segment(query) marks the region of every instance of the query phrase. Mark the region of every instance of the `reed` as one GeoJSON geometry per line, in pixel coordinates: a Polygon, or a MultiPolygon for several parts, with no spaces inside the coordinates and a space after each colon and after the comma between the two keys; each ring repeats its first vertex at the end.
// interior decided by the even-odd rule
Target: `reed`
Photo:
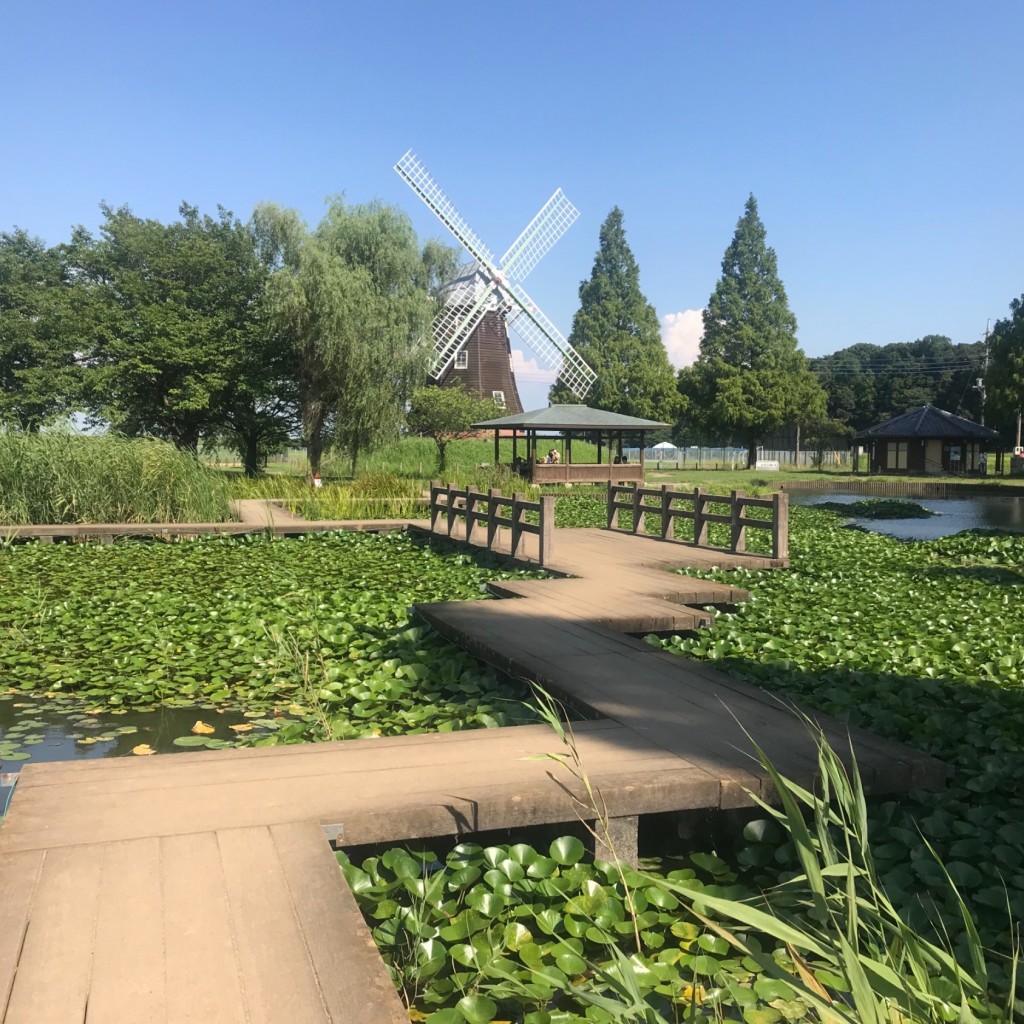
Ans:
{"type": "Polygon", "coordinates": [[[95,436],[57,432],[38,434],[0,433],[0,524],[144,523],[155,522],[219,522],[231,519],[229,489],[226,480],[204,468],[195,457],[164,441],[151,438],[130,439],[114,434],[95,436]]]}

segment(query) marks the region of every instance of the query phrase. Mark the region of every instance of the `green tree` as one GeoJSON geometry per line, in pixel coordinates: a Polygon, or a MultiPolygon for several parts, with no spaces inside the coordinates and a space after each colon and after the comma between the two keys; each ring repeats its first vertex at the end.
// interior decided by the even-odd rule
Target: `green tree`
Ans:
{"type": "Polygon", "coordinates": [[[826,397],[796,342],[796,318],[790,310],[784,287],[778,276],[776,254],[766,243],[766,232],[758,214],[756,199],[751,194],[722,261],[722,274],[703,314],[704,331],[697,362],[680,371],[678,385],[685,402],[685,417],[704,433],[741,440],[748,448],[748,466],[754,465],[758,440],[783,426],[819,422],[826,417],[826,397]]]}
{"type": "Polygon", "coordinates": [[[72,290],[61,248],[48,249],[41,240],[16,228],[12,233],[0,233],[0,423],[16,426],[31,432],[74,409],[80,391],[81,375],[77,359],[71,302],[72,290]]]}
{"type": "Polygon", "coordinates": [[[86,300],[79,309],[88,341],[89,403],[94,415],[130,435],[149,434],[169,439],[180,448],[196,450],[201,438],[218,434],[226,424],[232,404],[240,395],[262,390],[269,362],[258,350],[262,336],[254,319],[265,278],[248,229],[223,208],[217,218],[201,216],[196,208],[183,203],[180,209],[181,220],[167,225],[135,216],[128,208],[102,207],[104,219],[99,240],[77,228],[70,249],[77,277],[86,286],[86,300]]]}
{"type": "Polygon", "coordinates": [[[480,398],[474,393],[463,390],[461,382],[452,386],[426,386],[414,391],[406,417],[410,431],[433,439],[438,449],[437,473],[444,473],[447,463],[447,446],[451,441],[472,436],[476,432],[471,429],[472,424],[494,418],[500,414],[500,409],[492,399],[480,398]]]}
{"type": "Polygon", "coordinates": [[[1017,421],[1024,407],[1024,295],[1010,302],[1010,317],[996,322],[989,336],[989,362],[985,382],[985,408],[992,418],[1007,425],[1017,421]]]}
{"type": "MultiPolygon", "coordinates": [[[[600,230],[599,245],[591,275],[579,288],[580,307],[574,317],[569,343],[598,375],[586,402],[599,409],[642,418],[673,422],[679,403],[673,371],[661,338],[657,312],[640,291],[638,265],[626,241],[622,212],[616,207],[609,214],[600,230]]],[[[550,392],[551,402],[573,402],[578,400],[562,381],[558,379],[550,392]]]]}
{"type": "Polygon", "coordinates": [[[914,341],[883,345],[857,344],[811,361],[811,365],[827,394],[829,416],[859,430],[876,424],[911,407],[928,404],[977,420],[981,414],[980,393],[972,386],[983,371],[984,343],[954,344],[947,336],[927,335],[914,341]]]}
{"type": "Polygon", "coordinates": [[[410,393],[424,378],[430,351],[430,325],[436,312],[439,281],[454,268],[455,252],[432,242],[421,248],[406,214],[379,202],[353,207],[335,198],[317,229],[310,233],[296,213],[266,203],[257,208],[252,222],[263,262],[272,269],[266,303],[272,328],[290,347],[295,394],[311,471],[319,471],[324,449],[334,446],[346,451],[354,474],[358,456],[398,432],[410,393]]]}

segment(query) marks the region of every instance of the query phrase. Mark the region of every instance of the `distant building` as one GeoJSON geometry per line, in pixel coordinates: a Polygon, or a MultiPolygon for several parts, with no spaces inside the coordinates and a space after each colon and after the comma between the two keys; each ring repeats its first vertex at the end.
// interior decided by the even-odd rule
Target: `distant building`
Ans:
{"type": "Polygon", "coordinates": [[[982,472],[983,460],[991,452],[997,452],[997,464],[986,466],[994,472],[1001,470],[1002,454],[999,434],[990,428],[929,405],[917,407],[858,433],[854,438],[854,444],[864,446],[870,455],[870,472],[885,474],[973,474],[982,472]]]}

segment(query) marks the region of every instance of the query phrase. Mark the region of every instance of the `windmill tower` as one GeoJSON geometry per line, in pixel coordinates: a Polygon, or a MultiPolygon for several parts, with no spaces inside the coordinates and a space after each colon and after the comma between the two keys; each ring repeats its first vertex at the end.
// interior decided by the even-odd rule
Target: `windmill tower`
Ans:
{"type": "Polygon", "coordinates": [[[433,325],[435,353],[429,376],[441,386],[459,380],[484,397],[496,397],[510,412],[522,412],[511,364],[511,350],[507,329],[510,325],[543,367],[560,371],[560,378],[582,401],[597,376],[527,294],[520,283],[579,215],[559,188],[498,261],[468,225],[411,149],[395,166],[396,171],[448,229],[472,259],[446,288],[445,307],[433,325]]]}

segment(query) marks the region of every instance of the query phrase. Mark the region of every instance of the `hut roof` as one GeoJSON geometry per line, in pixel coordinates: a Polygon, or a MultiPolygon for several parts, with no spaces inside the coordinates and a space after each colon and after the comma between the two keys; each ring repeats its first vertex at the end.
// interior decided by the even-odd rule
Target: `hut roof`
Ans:
{"type": "Polygon", "coordinates": [[[866,440],[882,438],[924,438],[962,440],[998,440],[998,432],[975,422],[929,405],[912,408],[879,424],[861,431],[855,436],[854,440],[866,440]]]}
{"type": "Polygon", "coordinates": [[[614,430],[633,431],[657,429],[671,425],[663,422],[638,418],[591,408],[584,405],[554,405],[543,408],[472,424],[474,428],[491,429],[572,430],[578,431],[595,430],[614,430]]]}

